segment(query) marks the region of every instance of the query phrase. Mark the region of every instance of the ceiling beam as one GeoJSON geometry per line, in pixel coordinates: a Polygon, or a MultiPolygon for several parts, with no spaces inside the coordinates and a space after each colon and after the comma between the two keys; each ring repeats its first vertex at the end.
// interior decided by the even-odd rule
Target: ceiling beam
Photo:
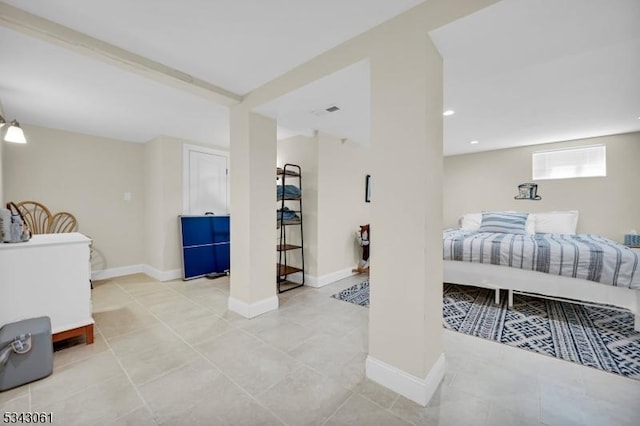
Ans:
{"type": "Polygon", "coordinates": [[[84,55],[92,57],[126,70],[168,85],[209,99],[226,106],[238,104],[243,98],[239,95],[231,92],[205,81],[173,68],[92,37],[7,4],[0,1],[0,24],[23,33],[60,46],[84,55]]]}

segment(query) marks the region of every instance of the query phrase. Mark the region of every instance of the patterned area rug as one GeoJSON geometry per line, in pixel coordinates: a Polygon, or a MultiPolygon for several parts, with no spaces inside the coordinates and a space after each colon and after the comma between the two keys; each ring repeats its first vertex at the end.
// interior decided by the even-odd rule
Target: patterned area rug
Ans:
{"type": "Polygon", "coordinates": [[[332,297],[341,300],[359,305],[369,307],[369,284],[368,280],[367,280],[360,283],[339,292],[331,296],[332,297]]]}
{"type": "MultiPolygon", "coordinates": [[[[507,299],[503,293],[500,306],[494,304],[494,291],[468,286],[444,284],[443,323],[445,328],[573,362],[635,379],[640,381],[640,333],[633,330],[633,314],[600,307],[591,307],[565,302],[561,302],[515,294],[513,309],[507,309],[507,299]]],[[[331,296],[363,306],[369,306],[369,283],[366,281],[331,296]]]]}
{"type": "Polygon", "coordinates": [[[503,295],[500,306],[493,303],[495,293],[491,290],[459,285],[445,284],[443,306],[444,326],[449,329],[562,359],[640,380],[640,333],[633,331],[633,314],[600,307],[591,307],[565,302],[561,302],[515,294],[513,309],[507,309],[507,298],[503,295]]]}

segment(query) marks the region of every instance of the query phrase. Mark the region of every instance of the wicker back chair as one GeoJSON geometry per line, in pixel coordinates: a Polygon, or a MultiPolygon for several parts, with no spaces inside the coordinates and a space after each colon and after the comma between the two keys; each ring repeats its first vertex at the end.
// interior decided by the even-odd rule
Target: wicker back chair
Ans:
{"type": "Polygon", "coordinates": [[[74,215],[70,213],[66,212],[58,212],[52,216],[50,220],[48,233],[68,233],[77,231],[77,221],[74,215]]]}
{"type": "Polygon", "coordinates": [[[16,204],[17,207],[24,218],[33,234],[44,234],[49,232],[51,218],[52,216],[47,207],[40,203],[33,201],[23,201],[16,204]]]}

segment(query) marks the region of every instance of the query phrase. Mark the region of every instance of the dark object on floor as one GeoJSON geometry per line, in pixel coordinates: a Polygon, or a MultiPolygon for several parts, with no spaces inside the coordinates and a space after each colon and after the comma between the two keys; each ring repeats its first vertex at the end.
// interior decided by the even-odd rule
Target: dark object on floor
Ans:
{"type": "Polygon", "coordinates": [[[38,317],[8,324],[0,328],[0,392],[49,376],[53,370],[53,350],[50,317],[38,317]]]}
{"type": "Polygon", "coordinates": [[[215,273],[206,274],[205,277],[209,279],[215,279],[226,276],[229,274],[225,272],[213,272],[215,273]]]}
{"type": "Polygon", "coordinates": [[[359,244],[362,248],[362,255],[356,268],[351,271],[360,273],[367,272],[369,269],[370,238],[370,224],[365,225],[361,225],[358,233],[357,231],[357,237],[359,244]]]}

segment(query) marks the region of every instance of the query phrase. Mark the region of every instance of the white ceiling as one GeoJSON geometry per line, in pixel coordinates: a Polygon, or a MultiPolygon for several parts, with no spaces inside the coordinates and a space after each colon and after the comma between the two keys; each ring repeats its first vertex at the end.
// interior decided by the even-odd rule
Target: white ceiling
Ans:
{"type": "MultiPolygon", "coordinates": [[[[636,0],[506,0],[431,33],[445,63],[445,106],[457,110],[455,115],[445,118],[445,155],[640,130],[640,2],[636,0]],[[471,146],[469,140],[481,141],[471,146]]],[[[106,2],[95,0],[4,0],[10,4],[187,73],[238,94],[244,94],[338,44],[415,5],[422,0],[187,0],[181,2],[152,0],[113,0],[106,2]]],[[[161,135],[220,145],[228,144],[228,111],[210,101],[169,87],[99,61],[0,27],[0,96],[7,118],[16,118],[26,123],[139,142],[161,135]]],[[[280,124],[302,132],[316,129],[367,144],[369,136],[368,63],[364,61],[260,107],[261,112],[278,118],[280,124]],[[342,110],[320,117],[312,113],[335,102],[342,110]]]]}
{"type": "Polygon", "coordinates": [[[496,4],[432,32],[431,36],[444,59],[445,91],[445,109],[453,109],[457,114],[445,118],[445,154],[455,154],[636,131],[640,129],[640,0],[504,0],[496,4]],[[471,140],[479,140],[478,145],[469,145],[471,140]]]}
{"type": "Polygon", "coordinates": [[[270,117],[276,118],[279,125],[285,128],[295,130],[301,134],[309,134],[318,129],[324,132],[365,145],[369,145],[370,137],[370,86],[369,61],[365,60],[350,66],[258,107],[256,111],[270,117]],[[327,112],[326,108],[336,105],[340,110],[333,112],[327,112]]]}
{"type": "Polygon", "coordinates": [[[5,28],[0,27],[0,57],[4,58],[0,64],[0,96],[7,119],[16,118],[23,123],[137,142],[145,142],[160,135],[183,137],[195,141],[205,141],[227,144],[229,139],[228,118],[228,109],[205,99],[156,82],[85,56],[5,28]]]}

